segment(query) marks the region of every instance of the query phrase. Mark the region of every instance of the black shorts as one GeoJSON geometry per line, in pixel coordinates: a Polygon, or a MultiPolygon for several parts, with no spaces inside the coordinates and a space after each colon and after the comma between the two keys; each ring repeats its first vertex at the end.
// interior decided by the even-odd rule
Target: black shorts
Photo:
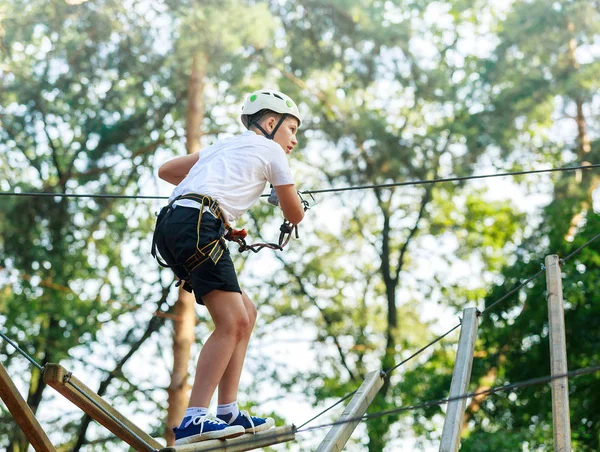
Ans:
{"type": "MultiPolygon", "coordinates": [[[[197,226],[200,210],[195,208],[176,206],[167,213],[165,217],[156,228],[155,235],[156,245],[160,254],[166,260],[170,260],[177,264],[182,264],[195,253],[198,242],[197,226]]],[[[226,249],[216,264],[212,260],[208,259],[192,271],[190,280],[197,303],[203,304],[202,297],[213,290],[218,290],[241,293],[237,277],[229,251],[226,249]]],[[[225,229],[223,221],[215,217],[209,212],[203,212],[201,222],[199,248],[223,236],[225,229]]]]}

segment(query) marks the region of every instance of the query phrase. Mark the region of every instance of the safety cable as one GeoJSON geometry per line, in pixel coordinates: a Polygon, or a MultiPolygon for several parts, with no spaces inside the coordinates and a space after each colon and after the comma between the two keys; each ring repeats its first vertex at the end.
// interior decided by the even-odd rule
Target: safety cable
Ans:
{"type": "Polygon", "coordinates": [[[298,427],[299,429],[302,428],[306,425],[335,407],[355,394],[358,390],[359,389],[356,389],[342,398],[332,405],[319,413],[298,427]]]}
{"type": "Polygon", "coordinates": [[[534,275],[507,293],[502,297],[493,303],[481,312],[481,316],[487,313],[494,307],[498,304],[506,299],[513,294],[532,281],[545,271],[545,267],[544,266],[534,275]]]}
{"type": "MultiPolygon", "coordinates": [[[[535,174],[554,172],[571,171],[596,168],[600,167],[600,164],[590,164],[581,166],[553,168],[538,170],[532,170],[468,176],[461,176],[445,178],[399,182],[395,182],[383,184],[377,184],[353,186],[335,188],[311,190],[300,191],[300,194],[314,194],[358,190],[418,185],[464,181],[468,180],[535,174]]],[[[138,195],[87,194],[61,193],[37,192],[13,192],[0,192],[0,196],[43,196],[56,197],[79,198],[100,198],[123,199],[168,199],[168,196],[138,195]]],[[[262,197],[268,197],[270,194],[263,194],[262,197]]]]}
{"type": "MultiPolygon", "coordinates": [[[[91,402],[114,422],[115,422],[122,428],[135,438],[138,441],[145,445],[149,451],[155,451],[155,449],[137,434],[128,427],[121,421],[95,400],[88,395],[84,390],[71,380],[71,372],[65,376],[63,383],[69,384],[74,388],[89,401],[91,402]]],[[[34,366],[38,368],[38,370],[42,371],[46,368],[38,363],[38,362],[23,350],[13,341],[0,330],[0,336],[13,347],[34,366]]]]}
{"type": "Polygon", "coordinates": [[[39,369],[37,370],[43,370],[43,366],[42,366],[33,358],[27,353],[23,350],[14,342],[1,331],[0,332],[0,336],[14,348],[33,365],[39,369]]]}
{"type": "MultiPolygon", "coordinates": [[[[417,356],[428,348],[441,340],[459,327],[461,325],[460,321],[457,325],[425,346],[420,349],[404,360],[390,369],[386,371],[382,371],[383,377],[386,378],[396,369],[417,356]]],[[[309,420],[305,422],[297,428],[302,428],[314,420],[327,412],[356,393],[359,390],[357,389],[352,392],[346,395],[335,403],[319,413],[309,420]]]]}
{"type": "Polygon", "coordinates": [[[377,184],[354,186],[337,188],[301,191],[302,194],[315,194],[331,192],[338,192],[356,190],[383,188],[390,188],[404,186],[431,184],[447,182],[453,182],[480,179],[511,176],[566,171],[572,171],[582,169],[587,169],[600,167],[600,163],[573,167],[552,168],[543,170],[532,170],[511,172],[492,174],[465,176],[460,176],[445,178],[400,182],[395,182],[383,184],[377,184]]]}
{"type": "Polygon", "coordinates": [[[544,384],[562,378],[571,378],[594,373],[600,372],[600,366],[590,366],[561,374],[550,376],[537,377],[519,382],[503,385],[480,391],[467,393],[451,397],[423,402],[420,404],[397,408],[363,415],[338,421],[297,430],[296,433],[300,433],[314,430],[322,428],[354,422],[368,420],[394,414],[445,404],[449,402],[475,397],[510,391],[514,389],[522,388],[539,384],[544,384]]]}
{"type": "MultiPolygon", "coordinates": [[[[542,268],[534,275],[518,285],[492,304],[482,311],[477,314],[481,316],[487,313],[497,305],[506,299],[536,278],[545,271],[545,266],[542,264],[542,268]]],[[[409,357],[387,371],[383,372],[386,377],[393,371],[418,355],[434,344],[438,342],[460,326],[461,322],[444,334],[420,349],[409,357]]],[[[299,428],[303,427],[334,407],[355,393],[355,391],[347,395],[336,403],[315,416],[308,421],[302,424],[299,428]]],[[[600,237],[600,233],[594,237],[576,250],[571,253],[561,261],[565,261],[588,246],[600,237]]]]}
{"type": "Polygon", "coordinates": [[[383,372],[386,377],[399,367],[401,366],[418,355],[431,346],[435,344],[441,340],[455,330],[460,326],[462,322],[459,322],[458,324],[449,330],[445,333],[434,340],[398,364],[388,370],[383,372]]]}
{"type": "MultiPolygon", "coordinates": [[[[585,169],[600,167],[600,164],[542,170],[537,170],[485,175],[459,177],[396,183],[347,187],[318,190],[309,190],[298,193],[300,194],[310,194],[379,188],[437,183],[506,176],[585,169]]],[[[168,197],[135,195],[111,195],[101,194],[97,195],[83,194],[49,193],[42,192],[36,193],[8,192],[0,192],[0,196],[53,196],[57,197],[92,198],[148,199],[168,199],[168,197]]],[[[453,400],[507,390],[513,387],[521,387],[524,383],[535,384],[534,379],[522,383],[518,383],[475,393],[468,394],[438,401],[437,404],[446,403],[453,400]]],[[[439,337],[394,367],[384,372],[385,377],[399,367],[445,337],[460,326],[460,322],[445,334],[439,337]]],[[[540,271],[485,309],[481,314],[487,312],[541,274],[546,269],[542,268],[540,271]]],[[[428,402],[424,405],[403,408],[364,416],[354,420],[365,420],[375,416],[376,414],[383,415],[430,406],[437,403],[428,402]]],[[[44,368],[0,331],[0,336],[4,339],[35,366],[40,370],[44,368]]],[[[355,390],[322,412],[303,424],[300,429],[357,392],[355,390]]],[[[567,260],[588,246],[600,237],[600,233],[564,258],[562,262],[567,260]]],[[[75,385],[70,383],[80,392],[114,420],[119,421],[94,401],[83,391],[75,385]]],[[[543,382],[567,376],[577,376],[582,374],[576,371],[560,376],[542,378],[543,382]]],[[[337,424],[335,423],[312,427],[302,430],[298,429],[297,432],[311,430],[337,424]]],[[[592,369],[588,373],[600,370],[600,368],[587,368],[580,371],[592,369]]],[[[133,436],[142,441],[134,432],[130,432],[133,436]]],[[[343,423],[355,421],[347,419],[343,423]]],[[[126,426],[122,425],[125,429],[129,430],[126,426]]],[[[152,450],[151,446],[147,446],[152,450]]]]}
{"type": "Polygon", "coordinates": [[[91,397],[86,392],[70,379],[71,373],[65,376],[65,383],[70,385],[89,401],[99,409],[106,415],[114,422],[116,423],[136,440],[144,445],[148,450],[152,452],[156,451],[156,449],[148,443],[136,433],[133,431],[119,419],[111,413],[103,406],[91,397]]]}
{"type": "MultiPolygon", "coordinates": [[[[594,366],[579,369],[562,374],[551,376],[538,377],[518,382],[495,387],[489,389],[476,392],[467,393],[447,398],[427,401],[419,404],[366,414],[337,421],[306,428],[296,428],[292,425],[294,434],[300,433],[304,433],[334,426],[357,422],[367,421],[386,416],[445,404],[451,402],[480,396],[512,391],[518,389],[536,385],[548,383],[558,379],[567,378],[574,378],[598,372],[600,372],[600,366],[594,366]]],[[[267,440],[271,438],[276,439],[280,436],[275,433],[269,435],[268,431],[260,434],[260,438],[252,437],[244,441],[235,441],[236,448],[240,447],[249,446],[259,441],[267,440]]],[[[215,446],[215,447],[203,449],[205,452],[223,450],[223,446],[215,446]]]]}
{"type": "Polygon", "coordinates": [[[599,238],[600,238],[600,233],[599,233],[583,245],[581,246],[577,249],[569,254],[564,258],[563,257],[562,261],[565,262],[575,255],[582,251],[583,249],[587,247],[592,243],[599,238]]]}

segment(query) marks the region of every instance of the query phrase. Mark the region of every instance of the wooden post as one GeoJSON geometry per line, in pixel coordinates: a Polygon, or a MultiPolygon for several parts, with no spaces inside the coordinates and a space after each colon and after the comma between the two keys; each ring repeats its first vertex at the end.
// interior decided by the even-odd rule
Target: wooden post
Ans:
{"type": "MultiPolygon", "coordinates": [[[[380,371],[373,371],[367,375],[363,383],[349,403],[339,419],[340,422],[349,419],[359,418],[363,416],[372,401],[383,385],[384,382],[383,375],[380,371]]],[[[318,447],[317,452],[329,452],[334,451],[338,452],[343,450],[346,443],[350,437],[360,420],[350,421],[351,422],[337,424],[329,431],[325,438],[318,447]]]]}
{"type": "Polygon", "coordinates": [[[255,434],[246,434],[236,438],[221,440],[208,440],[197,443],[177,446],[169,446],[160,450],[160,452],[199,452],[204,451],[237,452],[246,451],[264,447],[271,445],[293,440],[295,439],[295,426],[289,425],[270,429],[266,431],[255,434]]]}
{"type": "MultiPolygon", "coordinates": [[[[567,362],[565,326],[561,272],[559,259],[558,255],[550,255],[545,258],[548,306],[549,314],[549,327],[551,375],[562,375],[568,373],[567,362]]],[[[554,442],[554,452],[571,452],[571,443],[570,420],[567,376],[563,378],[553,379],[551,383],[554,442]]]]}
{"type": "Polygon", "coordinates": [[[126,442],[136,450],[142,452],[152,452],[163,447],[160,443],[132,423],[84,384],[58,364],[46,364],[44,371],[44,381],[98,422],[104,426],[116,436],[126,442]]]}
{"type": "MultiPolygon", "coordinates": [[[[471,375],[474,351],[478,328],[478,313],[476,308],[468,308],[463,311],[463,318],[461,324],[461,331],[459,340],[456,360],[454,368],[450,390],[449,398],[453,398],[467,393],[471,375]]],[[[439,452],[456,452],[459,448],[463,417],[466,406],[466,398],[453,400],[448,403],[439,452]]]]}
{"type": "Polygon", "coordinates": [[[37,420],[34,414],[20,394],[4,367],[0,363],[0,397],[6,405],[9,411],[26,436],[28,440],[37,452],[55,452],[55,449],[37,420]]]}

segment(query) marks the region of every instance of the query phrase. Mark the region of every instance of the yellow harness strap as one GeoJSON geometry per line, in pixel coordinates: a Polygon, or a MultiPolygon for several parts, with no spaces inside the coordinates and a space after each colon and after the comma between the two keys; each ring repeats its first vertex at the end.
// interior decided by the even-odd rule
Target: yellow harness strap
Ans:
{"type": "Polygon", "coordinates": [[[197,228],[197,237],[196,252],[185,261],[184,265],[190,273],[197,267],[205,262],[210,258],[215,264],[219,261],[227,247],[224,241],[223,237],[214,240],[200,248],[200,231],[203,212],[202,212],[204,205],[217,218],[221,219],[227,229],[231,228],[216,200],[208,196],[194,193],[189,193],[175,198],[173,202],[180,200],[192,200],[198,202],[201,206],[201,211],[198,217],[197,228]]]}

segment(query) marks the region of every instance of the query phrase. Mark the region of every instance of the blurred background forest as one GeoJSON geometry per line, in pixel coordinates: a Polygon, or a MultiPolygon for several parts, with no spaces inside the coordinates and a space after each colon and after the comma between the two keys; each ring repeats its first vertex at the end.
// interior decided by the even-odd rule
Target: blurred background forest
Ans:
{"type": "MultiPolygon", "coordinates": [[[[160,270],[149,254],[155,213],[165,201],[134,196],[168,196],[170,187],[158,181],[156,171],[162,162],[243,130],[238,117],[245,95],[264,86],[281,90],[296,100],[305,119],[291,163],[300,190],[574,166],[600,162],[600,2],[593,0],[387,0],[146,0],[0,0],[0,192],[0,328],[40,363],[60,362],[153,436],[164,437],[185,408],[188,374],[210,329],[207,313],[174,287],[171,272],[160,270]],[[9,196],[9,192],[130,195],[134,198],[9,196]]],[[[258,305],[259,318],[244,372],[241,405],[297,425],[359,386],[368,371],[391,368],[452,325],[466,306],[485,307],[539,270],[546,254],[566,255],[599,233],[598,169],[506,178],[320,194],[300,227],[300,236],[282,253],[234,254],[242,285],[258,305]]],[[[475,390],[550,374],[545,281],[541,276],[496,308],[480,325],[471,388],[475,390]]],[[[550,386],[539,385],[469,401],[463,427],[462,451],[552,451],[550,386]]],[[[0,340],[0,358],[60,451],[128,450],[124,445],[46,387],[39,372],[0,340]]],[[[588,246],[563,268],[569,369],[600,364],[600,246],[588,246]]],[[[395,372],[370,409],[380,411],[447,396],[458,336],[456,332],[395,372]]],[[[445,407],[433,407],[369,420],[360,425],[346,450],[356,451],[437,450],[445,407]]],[[[596,374],[570,381],[573,448],[578,451],[600,451],[600,383],[596,374]]],[[[243,221],[252,238],[275,239],[281,214],[263,201],[243,221]]],[[[4,405],[0,405],[0,447],[13,452],[27,450],[26,442],[4,405]]],[[[323,429],[299,435],[296,442],[273,449],[311,451],[327,432],[323,429]]],[[[341,412],[333,410],[315,423],[330,421],[341,412]]]]}

